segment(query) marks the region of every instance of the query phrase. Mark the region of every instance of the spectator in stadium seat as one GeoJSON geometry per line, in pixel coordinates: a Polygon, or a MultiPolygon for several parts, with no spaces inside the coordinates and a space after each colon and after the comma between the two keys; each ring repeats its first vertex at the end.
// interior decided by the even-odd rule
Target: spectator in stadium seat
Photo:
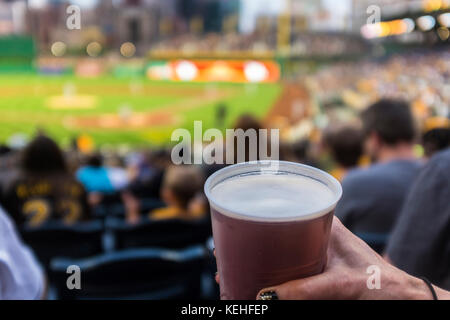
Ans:
{"type": "Polygon", "coordinates": [[[106,198],[120,201],[120,197],[119,193],[127,187],[129,183],[128,177],[125,169],[118,167],[109,167],[104,165],[102,156],[98,153],[92,153],[87,159],[86,165],[82,166],[76,173],[76,177],[85,187],[89,194],[89,201],[90,205],[94,206],[102,202],[106,196],[106,198]]]}
{"type": "Polygon", "coordinates": [[[338,166],[330,173],[341,182],[349,171],[357,167],[363,153],[363,142],[361,130],[354,126],[341,126],[336,128],[332,128],[325,133],[324,140],[325,145],[330,150],[331,156],[338,166]]]}
{"type": "Polygon", "coordinates": [[[5,188],[3,197],[6,209],[12,216],[17,225],[37,226],[50,219],[55,220],[61,220],[68,224],[90,218],[90,210],[87,201],[87,196],[83,187],[69,172],[62,152],[56,143],[51,139],[43,135],[39,135],[24,149],[21,155],[19,175],[5,188]]]}
{"type": "Polygon", "coordinates": [[[44,297],[45,285],[45,278],[43,273],[30,250],[21,242],[17,233],[14,225],[2,208],[0,206],[0,300],[10,300],[14,299],[23,300],[29,300],[40,299],[44,297]]]}
{"type": "Polygon", "coordinates": [[[189,219],[202,218],[206,213],[206,206],[202,200],[201,194],[204,182],[204,179],[201,170],[193,166],[183,165],[179,166],[173,166],[167,169],[164,178],[161,192],[161,196],[168,207],[154,210],[150,214],[150,219],[168,219],[172,218],[189,219]]]}
{"type": "Polygon", "coordinates": [[[160,191],[163,179],[165,169],[171,164],[170,151],[163,149],[152,151],[142,155],[138,162],[131,167],[132,177],[131,181],[127,189],[136,197],[160,199],[160,191]]]}
{"type": "MultiPolygon", "coordinates": [[[[259,149],[260,139],[259,130],[263,128],[262,124],[253,116],[249,114],[243,114],[237,119],[234,126],[234,130],[238,130],[240,129],[247,133],[248,130],[253,131],[253,129],[256,133],[256,138],[257,138],[255,151],[251,148],[249,139],[245,140],[244,150],[238,150],[239,145],[236,137],[231,141],[226,141],[227,143],[234,143],[231,145],[226,145],[226,149],[230,148],[234,148],[234,163],[240,162],[238,158],[239,153],[244,152],[244,156],[243,161],[252,161],[259,160],[259,149]]],[[[268,147],[270,147],[270,143],[268,143],[268,147]]]]}
{"type": "Polygon", "coordinates": [[[386,252],[389,261],[401,269],[415,276],[425,277],[437,285],[450,291],[450,148],[433,156],[416,179],[406,200],[398,220],[392,232],[386,252]]]}
{"type": "Polygon", "coordinates": [[[320,165],[313,155],[313,150],[314,144],[308,139],[304,138],[294,142],[289,145],[289,150],[293,157],[289,160],[303,164],[312,166],[316,167],[320,167],[320,165]]]}
{"type": "Polygon", "coordinates": [[[147,153],[142,155],[135,164],[130,167],[130,183],[126,189],[121,192],[121,197],[126,209],[126,218],[127,222],[132,224],[140,222],[141,205],[139,199],[145,198],[160,199],[161,188],[165,170],[169,165],[171,163],[170,152],[164,149],[161,149],[156,151],[147,153]]]}
{"type": "Polygon", "coordinates": [[[426,158],[430,158],[434,154],[440,151],[445,149],[450,146],[450,128],[435,128],[424,133],[422,140],[423,140],[423,144],[426,158]]]}
{"type": "Polygon", "coordinates": [[[391,231],[400,212],[402,205],[411,185],[421,168],[421,164],[414,156],[413,147],[415,136],[414,121],[408,104],[399,100],[382,100],[367,108],[362,114],[363,130],[365,151],[375,163],[369,167],[350,171],[342,182],[343,196],[336,208],[336,214],[349,229],[358,235],[367,234],[388,235],[391,231]]]}

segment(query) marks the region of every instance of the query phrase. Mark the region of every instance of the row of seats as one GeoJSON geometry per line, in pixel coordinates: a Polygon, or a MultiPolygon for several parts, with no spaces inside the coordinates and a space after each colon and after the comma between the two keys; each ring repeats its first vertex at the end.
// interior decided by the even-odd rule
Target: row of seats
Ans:
{"type": "Polygon", "coordinates": [[[217,297],[217,289],[212,283],[214,268],[214,262],[211,251],[207,249],[207,239],[211,237],[211,225],[209,219],[203,219],[190,221],[173,219],[153,221],[146,219],[135,225],[128,224],[121,218],[108,216],[104,219],[68,226],[58,221],[50,221],[37,228],[21,228],[22,239],[34,250],[36,255],[46,269],[53,297],[64,299],[128,299],[213,298],[217,297]],[[66,268],[71,265],[79,266],[82,274],[81,281],[82,290],[68,290],[66,283],[68,276],[66,268]],[[205,291],[205,277],[209,282],[209,289],[205,291]]]}
{"type": "Polygon", "coordinates": [[[196,220],[187,220],[173,219],[153,221],[145,218],[138,224],[131,225],[119,218],[111,217],[103,221],[99,220],[79,223],[72,226],[68,226],[58,221],[49,221],[37,228],[27,227],[21,229],[21,234],[24,241],[31,246],[39,259],[46,267],[52,257],[61,257],[78,258],[92,256],[100,253],[129,248],[158,247],[177,249],[197,244],[203,244],[211,235],[211,226],[208,218],[196,220]]]}
{"type": "Polygon", "coordinates": [[[175,219],[154,221],[146,220],[136,225],[125,224],[122,219],[114,218],[108,218],[105,223],[105,227],[110,233],[114,242],[112,246],[117,249],[144,247],[182,248],[191,245],[205,242],[211,235],[211,225],[208,218],[193,220],[185,220],[175,219]]]}
{"type": "MultiPolygon", "coordinates": [[[[94,208],[93,213],[94,217],[99,218],[104,218],[110,216],[116,216],[120,217],[124,216],[125,210],[125,206],[117,195],[112,198],[111,197],[106,200],[102,201],[102,203],[98,205],[94,208]]],[[[155,209],[165,207],[165,203],[158,199],[150,198],[143,198],[139,200],[140,204],[140,210],[142,214],[147,214],[155,209]]]]}
{"type": "Polygon", "coordinates": [[[55,295],[60,299],[72,300],[79,299],[194,299],[202,297],[202,277],[207,259],[207,253],[204,246],[194,246],[181,250],[172,250],[153,248],[131,249],[108,253],[84,259],[75,259],[59,258],[52,260],[50,268],[54,285],[55,295]],[[77,266],[81,269],[80,290],[68,289],[66,282],[68,278],[67,269],[73,265],[77,266]]]}

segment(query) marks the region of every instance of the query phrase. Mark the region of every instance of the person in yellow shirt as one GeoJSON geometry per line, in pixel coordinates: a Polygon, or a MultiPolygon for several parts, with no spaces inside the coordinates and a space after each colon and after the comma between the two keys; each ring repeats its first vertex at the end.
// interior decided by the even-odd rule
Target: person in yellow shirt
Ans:
{"type": "Polygon", "coordinates": [[[205,203],[202,199],[201,194],[204,182],[204,178],[202,172],[196,167],[188,165],[181,165],[179,166],[173,166],[168,168],[164,176],[161,192],[161,197],[168,207],[153,210],[149,215],[150,219],[194,219],[204,217],[207,211],[205,203]]]}

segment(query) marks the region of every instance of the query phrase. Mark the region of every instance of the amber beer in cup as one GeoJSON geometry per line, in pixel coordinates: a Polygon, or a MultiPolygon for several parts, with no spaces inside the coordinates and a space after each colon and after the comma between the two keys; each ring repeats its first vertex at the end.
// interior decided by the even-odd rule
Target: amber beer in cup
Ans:
{"type": "Polygon", "coordinates": [[[288,281],[321,273],[325,268],[327,247],[335,207],[342,194],[342,189],[338,181],[328,174],[318,169],[304,165],[281,161],[276,162],[273,170],[267,168],[267,161],[263,162],[249,162],[233,165],[218,171],[209,177],[205,184],[205,191],[211,206],[212,224],[218,271],[220,275],[220,291],[221,299],[243,300],[255,299],[259,290],[288,281]]]}

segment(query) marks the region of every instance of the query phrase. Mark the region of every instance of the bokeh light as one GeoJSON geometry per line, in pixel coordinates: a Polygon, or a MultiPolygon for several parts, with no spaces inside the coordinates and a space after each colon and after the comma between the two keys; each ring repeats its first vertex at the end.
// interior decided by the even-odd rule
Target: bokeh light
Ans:
{"type": "Polygon", "coordinates": [[[51,51],[54,56],[59,57],[63,56],[66,52],[67,50],[67,46],[64,42],[58,41],[54,43],[53,43],[51,47],[51,51]]]}
{"type": "Polygon", "coordinates": [[[402,20],[406,27],[406,33],[408,33],[412,32],[415,28],[415,24],[413,20],[409,18],[406,18],[402,20]]]}
{"type": "Polygon", "coordinates": [[[198,71],[197,67],[192,62],[188,61],[182,61],[176,66],[175,71],[177,76],[183,81],[190,81],[196,78],[198,71]]]}
{"type": "Polygon", "coordinates": [[[126,42],[122,44],[120,48],[120,53],[121,51],[122,56],[129,58],[134,56],[136,52],[136,48],[134,44],[130,42],[126,42]]]}
{"type": "Polygon", "coordinates": [[[425,10],[426,11],[430,12],[439,10],[444,4],[442,0],[427,0],[423,2],[423,6],[425,10]]]}
{"type": "Polygon", "coordinates": [[[261,63],[256,61],[252,61],[245,64],[244,68],[244,72],[246,77],[248,81],[253,82],[261,82],[267,79],[269,75],[269,72],[264,64],[261,63]]]}
{"type": "Polygon", "coordinates": [[[438,20],[441,26],[446,27],[450,27],[450,12],[446,12],[448,13],[444,13],[440,15],[439,14],[438,20]]]}
{"type": "Polygon", "coordinates": [[[368,39],[391,36],[395,35],[399,35],[412,32],[415,28],[415,24],[413,20],[409,18],[399,19],[395,20],[364,25],[361,29],[361,33],[364,38],[368,39]]]}
{"type": "Polygon", "coordinates": [[[432,29],[435,25],[436,23],[435,18],[429,15],[427,15],[425,16],[420,17],[417,19],[417,23],[419,27],[422,31],[428,31],[432,29]]]}
{"type": "Polygon", "coordinates": [[[92,42],[87,45],[86,50],[87,54],[92,57],[96,57],[101,53],[102,49],[102,47],[100,43],[96,42],[92,42]]]}
{"type": "Polygon", "coordinates": [[[443,41],[447,41],[445,40],[449,39],[450,31],[445,27],[439,27],[437,31],[439,38],[443,41]]]}

